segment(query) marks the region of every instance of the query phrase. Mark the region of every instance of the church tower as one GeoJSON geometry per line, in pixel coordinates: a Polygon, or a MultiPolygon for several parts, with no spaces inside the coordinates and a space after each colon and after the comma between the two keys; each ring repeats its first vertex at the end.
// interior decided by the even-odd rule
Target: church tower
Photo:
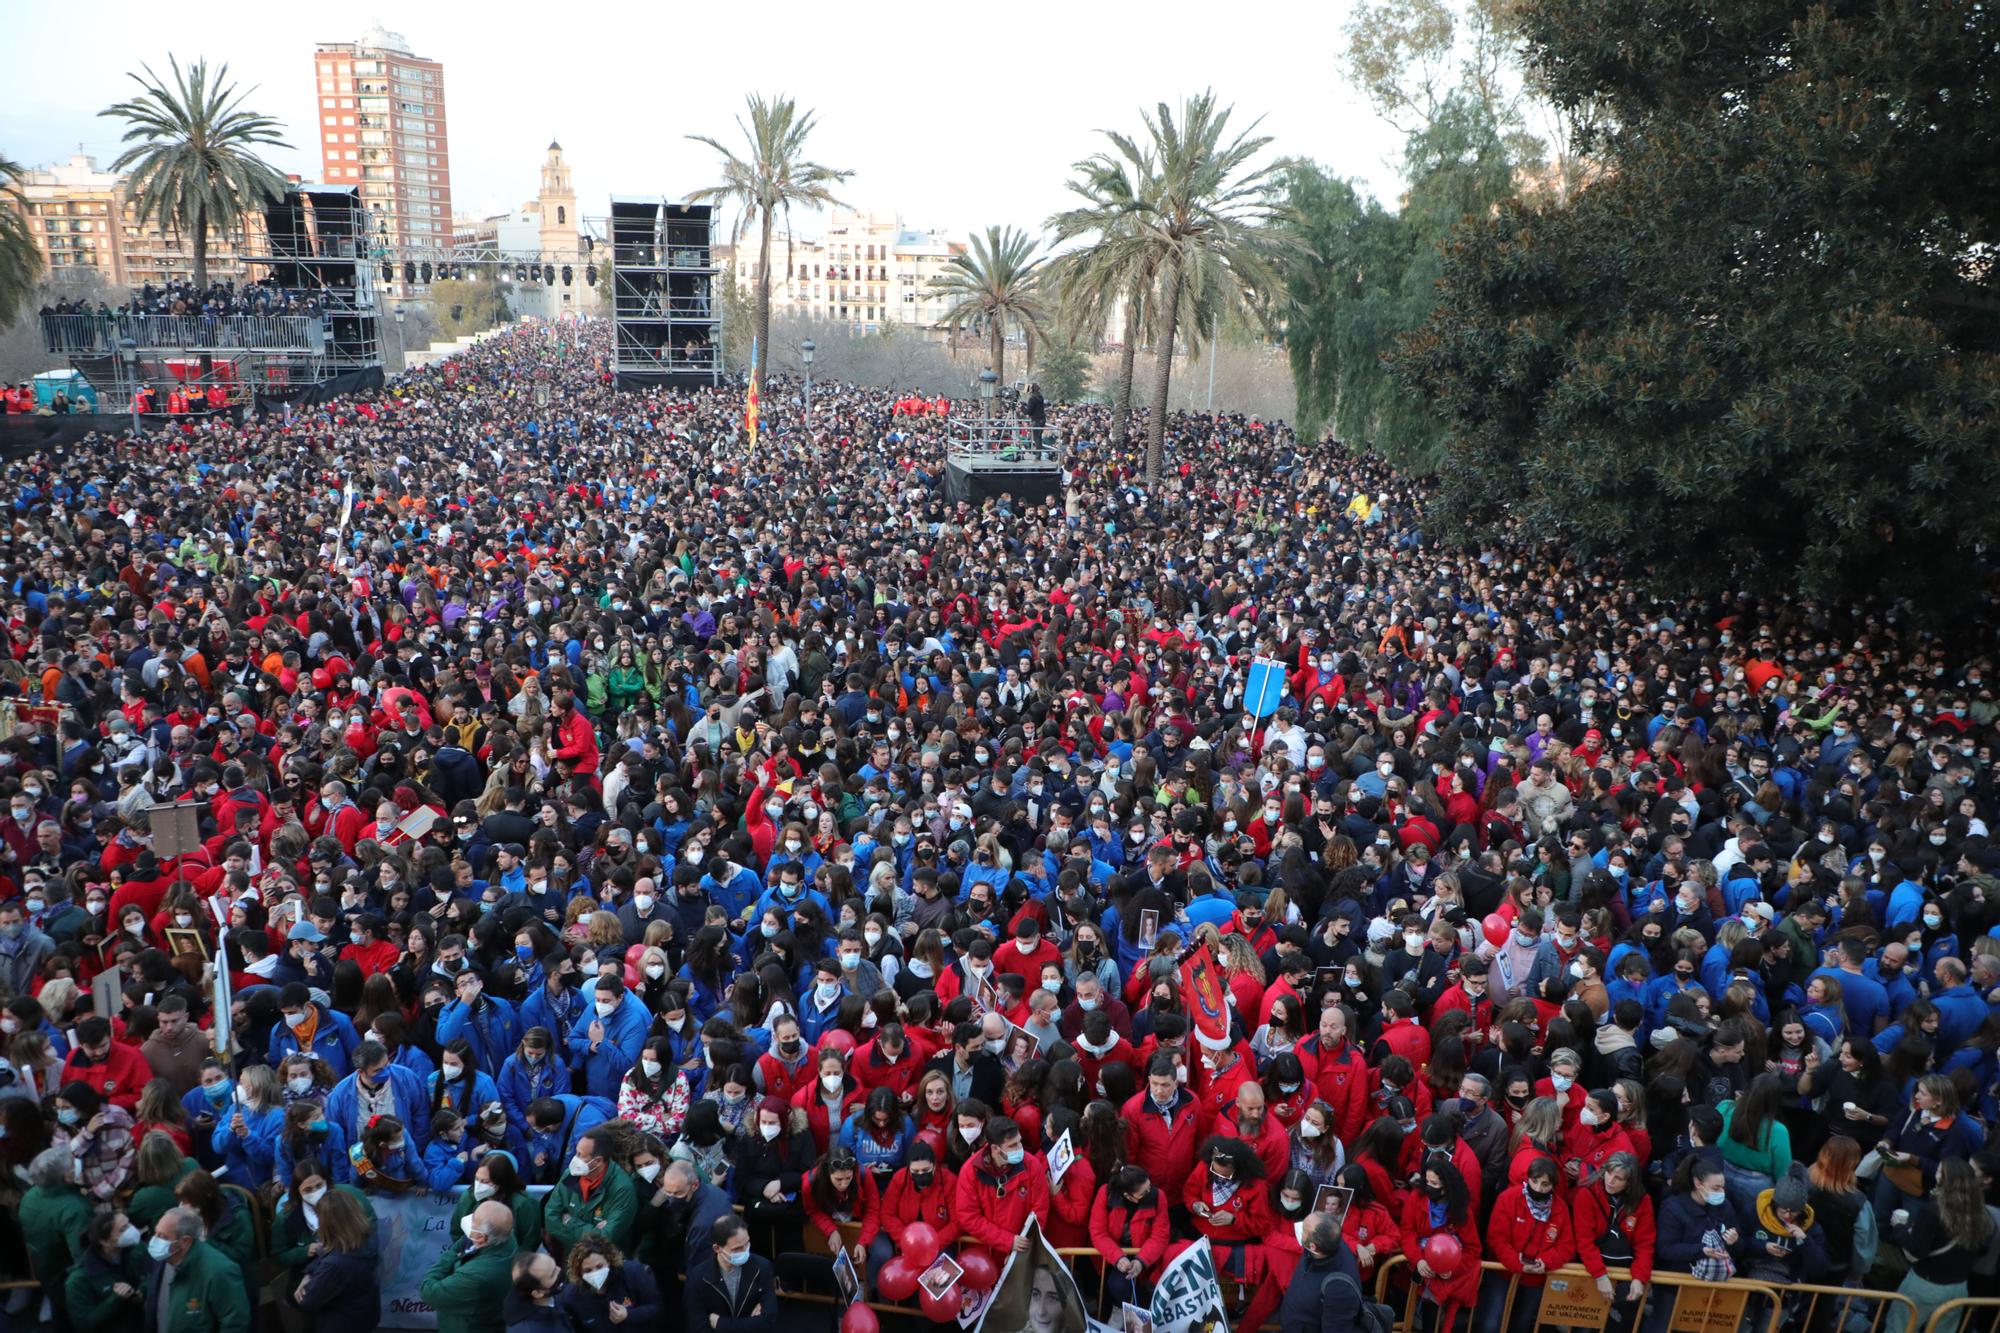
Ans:
{"type": "Polygon", "coordinates": [[[575,252],[578,247],[579,221],[570,171],[559,143],[551,141],[541,168],[540,189],[537,200],[540,216],[540,247],[545,252],[575,252]]]}

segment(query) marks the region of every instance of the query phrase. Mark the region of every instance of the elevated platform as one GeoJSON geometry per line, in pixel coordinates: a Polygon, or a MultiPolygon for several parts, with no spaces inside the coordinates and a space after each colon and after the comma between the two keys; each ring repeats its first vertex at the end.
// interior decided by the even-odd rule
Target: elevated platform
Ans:
{"type": "Polygon", "coordinates": [[[945,488],[947,499],[975,504],[1005,495],[1031,504],[1061,496],[1063,488],[1062,452],[1053,430],[1038,430],[1024,418],[959,418],[953,420],[947,446],[945,488]]]}

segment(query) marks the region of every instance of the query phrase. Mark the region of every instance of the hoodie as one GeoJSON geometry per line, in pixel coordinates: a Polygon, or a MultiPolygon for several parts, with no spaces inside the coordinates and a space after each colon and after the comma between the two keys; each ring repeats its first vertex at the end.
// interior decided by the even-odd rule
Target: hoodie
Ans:
{"type": "Polygon", "coordinates": [[[1596,1067],[1593,1076],[1596,1086],[1607,1086],[1621,1079],[1632,1079],[1643,1083],[1643,1053],[1639,1050],[1634,1034],[1621,1028],[1615,1023],[1607,1023],[1597,1029],[1594,1040],[1596,1067]]]}
{"type": "Polygon", "coordinates": [[[1829,1261],[1824,1232],[1816,1224],[1814,1209],[1808,1204],[1802,1204],[1801,1230],[1805,1233],[1803,1241],[1794,1237],[1777,1215],[1774,1199],[1778,1189],[1761,1190],[1756,1199],[1755,1224],[1750,1233],[1744,1274],[1748,1279],[1787,1282],[1804,1280],[1827,1269],[1829,1261]],[[1781,1255],[1772,1255],[1770,1246],[1777,1246],[1785,1252],[1781,1255]]]}

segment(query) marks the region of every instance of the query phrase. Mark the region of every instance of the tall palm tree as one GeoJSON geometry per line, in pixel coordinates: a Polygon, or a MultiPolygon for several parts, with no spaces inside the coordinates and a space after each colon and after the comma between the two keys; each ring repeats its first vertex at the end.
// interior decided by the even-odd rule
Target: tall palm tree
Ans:
{"type": "Polygon", "coordinates": [[[968,325],[983,325],[988,338],[991,367],[997,379],[1004,383],[1005,338],[1010,327],[1021,329],[1028,338],[1047,333],[1047,310],[1040,285],[1045,257],[1035,255],[1039,243],[1024,231],[1011,227],[989,226],[983,236],[974,234],[966,251],[957,255],[929,285],[951,302],[942,319],[949,336],[955,339],[960,329],[968,325]]]}
{"type": "Polygon", "coordinates": [[[276,119],[242,107],[248,93],[227,82],[227,64],[211,73],[204,59],[183,70],[176,59],[171,62],[172,82],[162,80],[148,67],[130,77],[142,87],[140,95],[99,113],[129,122],[122,141],[130,144],[113,163],[113,172],[130,172],[140,223],[156,217],[162,226],[191,237],[194,286],[206,287],[209,234],[239,224],[245,212],[284,193],[284,177],[255,154],[260,146],[287,147],[276,119]]]}
{"type": "Polygon", "coordinates": [[[1225,314],[1239,312],[1263,319],[1262,301],[1280,287],[1274,259],[1285,243],[1271,223],[1278,211],[1270,196],[1275,163],[1252,169],[1249,161],[1270,142],[1269,136],[1254,136],[1257,122],[1233,137],[1227,136],[1231,109],[1218,106],[1211,91],[1183,102],[1178,118],[1165,102],[1144,118],[1150,146],[1145,155],[1129,137],[1113,133],[1108,136],[1128,162],[1149,155],[1157,164],[1158,181],[1131,206],[1141,247],[1151,253],[1157,287],[1155,299],[1158,371],[1147,429],[1146,478],[1149,488],[1158,486],[1163,463],[1164,431],[1177,326],[1188,323],[1190,352],[1225,314]],[[1190,292],[1205,306],[1205,320],[1182,321],[1190,292]]]}
{"type": "Polygon", "coordinates": [[[40,252],[28,228],[26,202],[21,186],[24,169],[12,160],[0,155],[0,329],[10,326],[26,305],[42,269],[40,252]]]}
{"type": "Polygon", "coordinates": [[[723,183],[693,192],[689,197],[694,202],[735,204],[740,210],[732,232],[732,245],[739,243],[754,219],[760,228],[759,259],[755,312],[756,345],[760,350],[755,373],[759,389],[770,354],[771,253],[774,221],[781,213],[787,222],[789,274],[789,213],[794,206],[815,208],[841,204],[830,189],[854,174],[803,159],[805,141],[816,122],[814,112],[799,113],[792,100],[782,95],[769,99],[755,93],[748,95],[749,123],[738,122],[749,151],[740,157],[711,136],[686,136],[715,150],[723,160],[723,183]]]}
{"type": "Polygon", "coordinates": [[[1120,373],[1114,402],[1111,434],[1115,447],[1122,448],[1126,442],[1138,348],[1154,258],[1137,225],[1139,202],[1155,182],[1154,165],[1148,156],[1129,161],[1121,154],[1101,153],[1074,165],[1078,175],[1067,183],[1068,189],[1083,199],[1083,204],[1056,214],[1048,222],[1058,244],[1084,236],[1096,237],[1089,245],[1058,257],[1054,264],[1054,279],[1074,326],[1091,329],[1093,344],[1114,311],[1123,305],[1123,333],[1120,373]]]}

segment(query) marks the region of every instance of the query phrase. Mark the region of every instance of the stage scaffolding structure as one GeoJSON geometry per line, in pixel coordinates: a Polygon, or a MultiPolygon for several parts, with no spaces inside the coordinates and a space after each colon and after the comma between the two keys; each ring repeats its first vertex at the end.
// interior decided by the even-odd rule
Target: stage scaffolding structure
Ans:
{"type": "Polygon", "coordinates": [[[676,203],[658,197],[613,196],[608,221],[614,340],[614,370],[620,387],[655,385],[691,388],[718,385],[722,376],[722,310],[714,252],[715,210],[707,205],[676,203]]]}

